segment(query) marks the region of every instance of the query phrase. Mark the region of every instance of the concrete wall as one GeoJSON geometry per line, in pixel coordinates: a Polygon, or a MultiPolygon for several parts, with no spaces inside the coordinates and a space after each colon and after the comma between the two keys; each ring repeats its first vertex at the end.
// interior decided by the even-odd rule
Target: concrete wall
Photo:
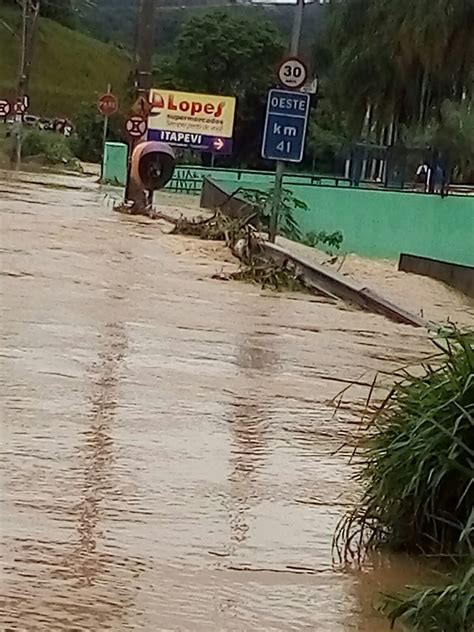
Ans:
{"type": "Polygon", "coordinates": [[[402,254],[400,258],[399,269],[404,271],[411,272],[440,280],[461,291],[467,295],[474,298],[474,267],[442,262],[423,257],[418,257],[410,255],[402,254]]]}
{"type": "MultiPolygon", "coordinates": [[[[295,196],[309,204],[309,211],[297,211],[296,218],[304,233],[321,230],[332,231],[341,230],[344,236],[343,250],[371,257],[398,258],[401,252],[469,266],[474,265],[474,196],[449,196],[443,199],[439,196],[413,193],[370,190],[366,189],[311,186],[304,184],[292,184],[287,182],[285,186],[293,191],[295,196]]],[[[216,182],[229,194],[237,188],[235,180],[221,178],[216,182]]],[[[269,190],[268,184],[241,180],[237,186],[269,190]]]]}

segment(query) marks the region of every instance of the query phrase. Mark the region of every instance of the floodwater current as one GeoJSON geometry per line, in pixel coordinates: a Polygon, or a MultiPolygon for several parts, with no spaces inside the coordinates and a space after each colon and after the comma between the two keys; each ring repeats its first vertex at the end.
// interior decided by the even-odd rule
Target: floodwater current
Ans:
{"type": "MultiPolygon", "coordinates": [[[[331,542],[335,526],[357,491],[350,479],[355,470],[348,460],[362,426],[361,413],[374,375],[417,360],[429,350],[425,332],[321,298],[263,291],[256,286],[210,278],[226,263],[194,241],[166,235],[161,224],[113,213],[92,179],[61,176],[0,174],[0,306],[2,425],[0,628],[5,631],[247,631],[386,632],[390,627],[372,607],[378,593],[414,580],[423,572],[412,559],[382,559],[364,571],[344,570],[333,564],[331,542]],[[354,380],[357,384],[347,390],[337,413],[331,400],[354,380]]],[[[442,304],[445,289],[438,284],[437,304],[442,304]]],[[[452,302],[446,297],[446,317],[452,302]]]]}

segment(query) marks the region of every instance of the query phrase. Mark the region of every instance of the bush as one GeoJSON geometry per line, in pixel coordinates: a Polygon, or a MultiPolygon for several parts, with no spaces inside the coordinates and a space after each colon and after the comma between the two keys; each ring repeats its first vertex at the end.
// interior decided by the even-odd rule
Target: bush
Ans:
{"type": "MultiPolygon", "coordinates": [[[[280,202],[280,206],[278,210],[278,233],[291,240],[298,241],[302,240],[302,234],[295,215],[299,210],[305,212],[309,210],[307,204],[303,201],[295,197],[291,191],[286,189],[282,189],[280,202]]],[[[261,226],[266,230],[270,226],[273,206],[273,190],[243,189],[238,191],[241,196],[255,207],[261,226]]]]}
{"type": "Polygon", "coordinates": [[[319,249],[320,248],[329,254],[333,254],[334,252],[339,251],[343,242],[343,235],[341,231],[336,231],[332,233],[328,233],[325,231],[317,231],[319,232],[310,231],[304,236],[302,243],[311,247],[319,249]]]}
{"type": "MultiPolygon", "coordinates": [[[[71,140],[71,146],[74,153],[80,160],[88,162],[100,163],[103,149],[102,145],[104,118],[97,110],[95,106],[90,106],[75,117],[74,121],[76,129],[76,132],[71,140]]],[[[108,139],[116,139],[121,137],[122,120],[119,115],[115,115],[109,119],[108,139]]]]}
{"type": "Polygon", "coordinates": [[[360,502],[353,512],[342,520],[336,533],[335,543],[343,560],[360,558],[366,549],[386,545],[399,550],[448,557],[460,577],[443,586],[412,590],[404,596],[385,596],[381,609],[394,622],[399,620],[417,632],[474,632],[474,331],[462,332],[453,329],[434,342],[441,354],[415,372],[404,371],[401,379],[373,414],[370,437],[363,447],[363,468],[357,478],[365,489],[360,502]]]}
{"type": "Polygon", "coordinates": [[[362,549],[386,544],[395,549],[426,554],[457,556],[472,556],[474,552],[474,333],[453,331],[441,341],[434,341],[441,354],[436,360],[437,364],[426,364],[417,372],[404,371],[400,382],[395,385],[381,406],[376,409],[373,415],[371,436],[363,447],[363,468],[357,478],[365,489],[359,505],[340,525],[336,538],[345,557],[359,555],[362,549]]]}
{"type": "Polygon", "coordinates": [[[61,164],[76,167],[77,162],[73,153],[69,145],[68,139],[62,135],[56,133],[36,130],[32,130],[25,133],[22,146],[22,156],[24,159],[33,158],[42,158],[47,165],[56,165],[61,164]]]}

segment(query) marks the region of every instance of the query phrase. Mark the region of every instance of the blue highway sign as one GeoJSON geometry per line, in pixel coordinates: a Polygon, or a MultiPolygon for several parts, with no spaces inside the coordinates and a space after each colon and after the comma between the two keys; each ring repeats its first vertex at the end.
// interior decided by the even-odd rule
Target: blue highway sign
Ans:
{"type": "Polygon", "coordinates": [[[301,162],[303,157],[306,133],[310,107],[310,95],[303,93],[287,90],[273,89],[269,91],[262,147],[262,158],[292,162],[301,162]]]}

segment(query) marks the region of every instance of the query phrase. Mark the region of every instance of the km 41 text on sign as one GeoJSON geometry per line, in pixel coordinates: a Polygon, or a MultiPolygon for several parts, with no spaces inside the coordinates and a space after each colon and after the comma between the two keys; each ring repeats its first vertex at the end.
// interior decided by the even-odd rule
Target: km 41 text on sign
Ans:
{"type": "Polygon", "coordinates": [[[262,156],[267,159],[294,162],[301,162],[303,156],[308,119],[310,108],[310,95],[292,91],[274,89],[269,91],[262,147],[262,156]]]}

